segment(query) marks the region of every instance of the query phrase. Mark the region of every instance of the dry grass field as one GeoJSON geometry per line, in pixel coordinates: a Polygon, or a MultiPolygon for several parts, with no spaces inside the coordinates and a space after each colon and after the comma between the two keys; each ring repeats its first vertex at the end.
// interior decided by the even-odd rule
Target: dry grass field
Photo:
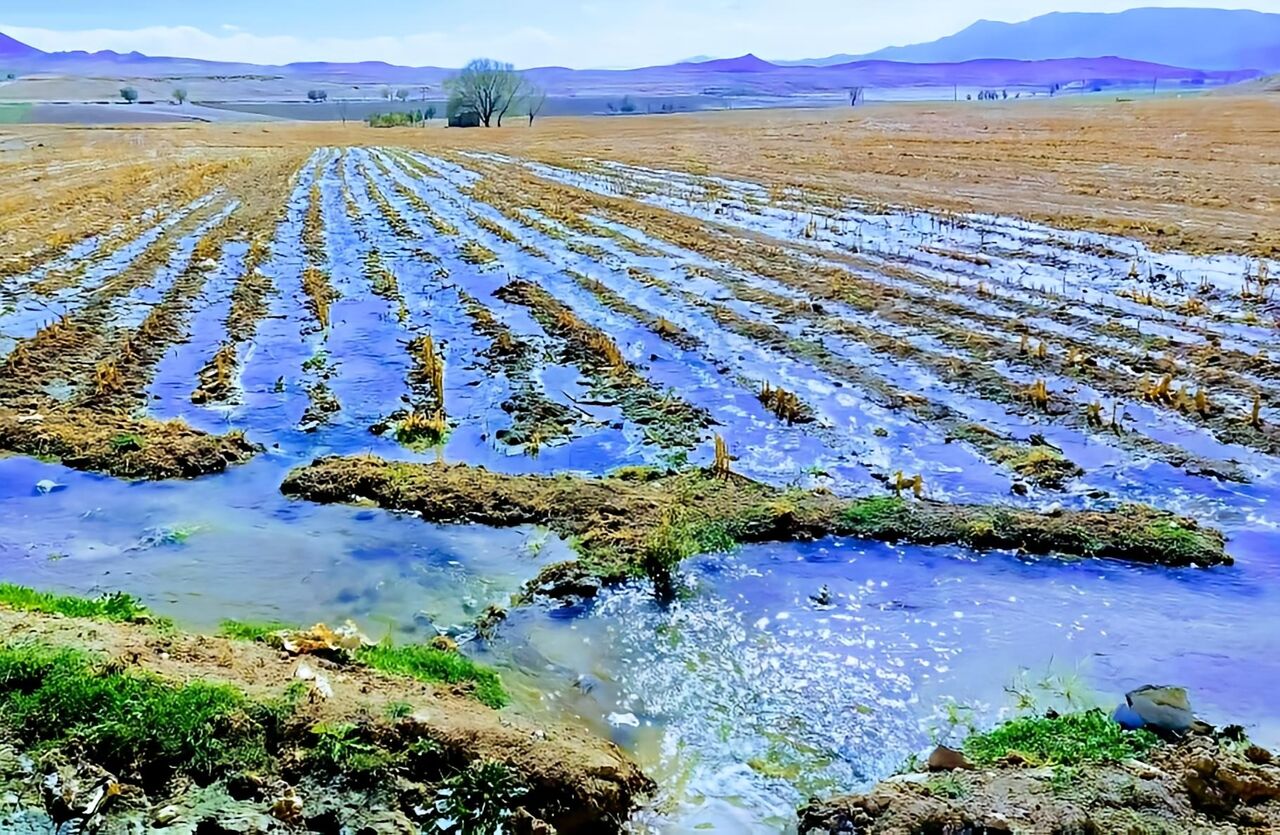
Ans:
{"type": "Polygon", "coordinates": [[[876,203],[1016,215],[1068,227],[1130,234],[1156,246],[1274,256],[1280,249],[1280,97],[1212,96],[1135,102],[1068,100],[980,106],[940,103],[880,105],[856,111],[743,111],[657,117],[547,119],[530,132],[520,122],[502,130],[457,132],[403,129],[372,132],[360,125],[296,124],[244,127],[163,126],[147,128],[145,139],[130,129],[20,128],[13,132],[27,140],[46,143],[46,156],[61,148],[92,149],[121,143],[146,147],[386,144],[431,148],[487,148],[544,159],[586,156],[774,182],[876,203]]]}

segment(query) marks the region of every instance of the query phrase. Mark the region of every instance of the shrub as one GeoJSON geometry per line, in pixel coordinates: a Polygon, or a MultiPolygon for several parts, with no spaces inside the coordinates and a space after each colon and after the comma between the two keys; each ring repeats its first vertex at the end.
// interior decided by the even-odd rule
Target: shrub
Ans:
{"type": "Polygon", "coordinates": [[[1142,756],[1158,743],[1158,739],[1148,731],[1126,731],[1101,710],[1094,709],[1071,714],[1017,718],[1003,724],[986,733],[968,737],[963,746],[966,754],[976,763],[982,765],[994,763],[1013,753],[1036,765],[1078,765],[1083,763],[1116,762],[1142,756]]]}
{"type": "Polygon", "coordinates": [[[381,128],[402,127],[411,126],[414,122],[414,118],[412,114],[408,113],[396,112],[397,113],[377,114],[371,114],[368,118],[369,127],[381,128]]]}
{"type": "Polygon", "coordinates": [[[479,761],[446,780],[443,786],[437,790],[436,811],[441,816],[436,825],[439,830],[457,835],[484,835],[505,831],[505,824],[514,814],[516,805],[527,790],[507,767],[495,761],[479,761]]]}

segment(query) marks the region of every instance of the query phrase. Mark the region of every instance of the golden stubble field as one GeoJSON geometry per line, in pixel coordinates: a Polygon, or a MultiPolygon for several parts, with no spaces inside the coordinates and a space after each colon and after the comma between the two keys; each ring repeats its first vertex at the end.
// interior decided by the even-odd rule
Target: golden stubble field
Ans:
{"type": "Polygon", "coordinates": [[[288,145],[400,145],[425,148],[488,149],[548,160],[587,156],[779,183],[875,203],[1015,215],[1063,226],[1132,235],[1160,248],[1237,252],[1267,256],[1280,252],[1280,96],[1211,96],[1126,102],[1107,100],[1006,103],[987,105],[937,103],[877,105],[858,110],[738,111],[651,117],[545,119],[530,129],[520,119],[499,130],[447,131],[438,128],[373,130],[362,125],[312,124],[114,127],[109,129],[29,126],[10,129],[7,133],[44,148],[0,154],[0,182],[8,186],[19,171],[50,158],[176,153],[189,146],[226,149],[288,145]]]}

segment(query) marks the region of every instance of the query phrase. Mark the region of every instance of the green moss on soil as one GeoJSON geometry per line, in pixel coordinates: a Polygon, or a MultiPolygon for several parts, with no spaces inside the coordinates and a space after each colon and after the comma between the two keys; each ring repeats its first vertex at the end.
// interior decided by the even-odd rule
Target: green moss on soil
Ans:
{"type": "Polygon", "coordinates": [[[1029,481],[1045,487],[1059,488],[1068,480],[1083,474],[1083,469],[1065,457],[1060,451],[1048,446],[1035,444],[1027,446],[1011,444],[1002,444],[989,451],[993,460],[1011,470],[1029,481]]]}
{"type": "Polygon", "coordinates": [[[292,625],[274,621],[262,622],[250,622],[234,620],[224,620],[219,627],[219,635],[233,640],[252,641],[265,641],[275,633],[294,628],[292,625]]]}
{"type": "Polygon", "coordinates": [[[497,674],[456,652],[420,645],[394,645],[384,644],[362,648],[354,654],[358,661],[383,672],[408,676],[429,683],[472,684],[471,694],[483,704],[496,709],[504,707],[510,700],[497,674]]]}

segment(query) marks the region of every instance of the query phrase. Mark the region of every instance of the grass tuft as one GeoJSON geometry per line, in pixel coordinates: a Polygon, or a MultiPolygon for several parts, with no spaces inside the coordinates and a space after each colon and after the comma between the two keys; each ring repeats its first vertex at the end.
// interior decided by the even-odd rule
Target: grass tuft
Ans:
{"type": "Polygon", "coordinates": [[[155,622],[164,620],[154,617],[138,599],[121,592],[108,593],[93,599],[42,592],[23,586],[7,583],[0,583],[0,605],[16,610],[120,622],[155,622]]]}
{"type": "Polygon", "coordinates": [[[221,622],[219,629],[219,635],[228,639],[255,642],[262,642],[275,633],[294,628],[292,625],[274,621],[262,622],[247,622],[228,619],[221,622]]]}
{"type": "Polygon", "coordinates": [[[503,708],[510,700],[497,674],[460,654],[421,645],[395,646],[385,642],[374,646],[363,647],[356,652],[357,660],[375,669],[388,673],[408,676],[425,682],[456,684],[471,683],[475,686],[472,695],[480,702],[494,709],[503,708]]]}

